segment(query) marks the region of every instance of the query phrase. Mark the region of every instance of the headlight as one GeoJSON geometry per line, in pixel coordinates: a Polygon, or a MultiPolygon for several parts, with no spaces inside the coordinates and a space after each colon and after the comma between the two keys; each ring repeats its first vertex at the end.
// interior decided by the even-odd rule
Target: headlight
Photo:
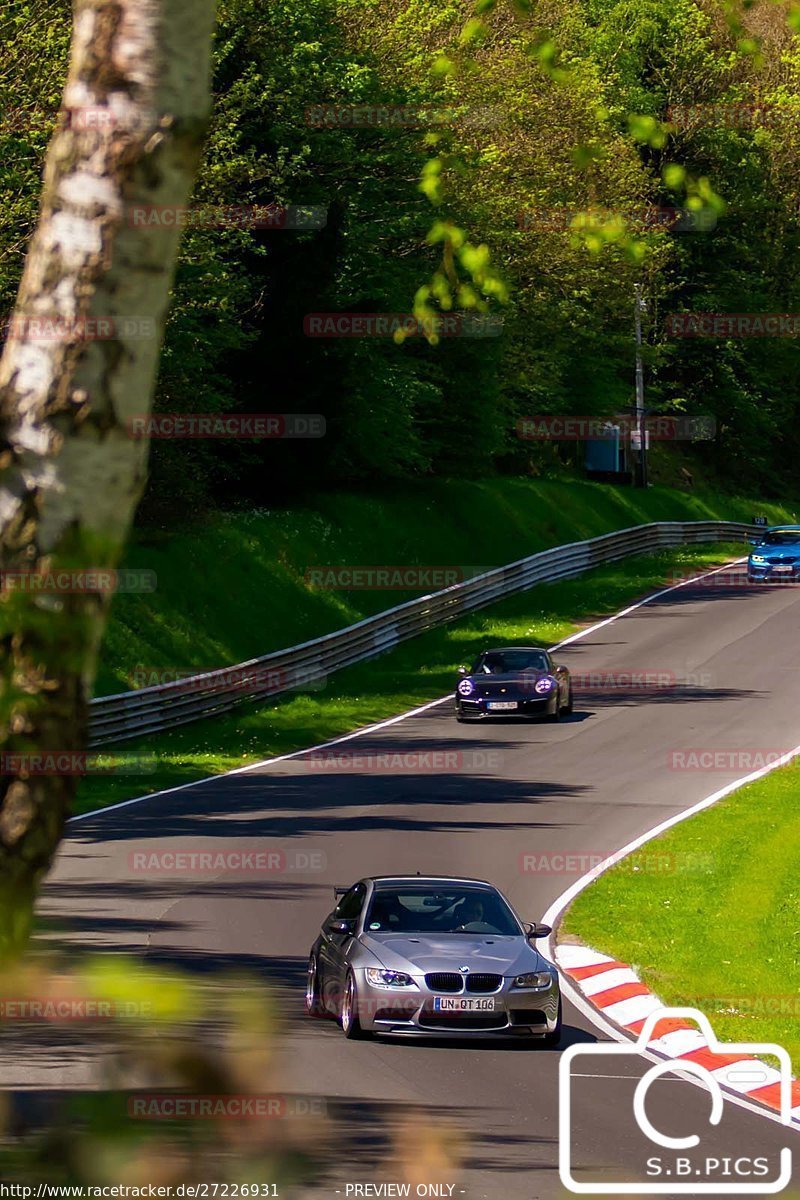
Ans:
{"type": "Polygon", "coordinates": [[[416,986],[413,980],[408,974],[390,970],[375,968],[366,968],[366,975],[368,983],[373,986],[386,988],[397,987],[409,987],[416,986]]]}
{"type": "Polygon", "coordinates": [[[549,676],[544,676],[535,682],[535,692],[539,694],[543,694],[548,692],[558,685],[555,679],[549,676]]]}
{"type": "Polygon", "coordinates": [[[550,972],[526,973],[516,977],[513,984],[513,988],[544,988],[550,986],[552,979],[550,972]]]}
{"type": "Polygon", "coordinates": [[[756,563],[763,564],[766,562],[766,558],[762,555],[752,554],[751,557],[751,562],[756,563]]]}
{"type": "Polygon", "coordinates": [[[463,679],[458,685],[458,693],[465,696],[471,695],[474,690],[474,683],[469,679],[463,679]]]}

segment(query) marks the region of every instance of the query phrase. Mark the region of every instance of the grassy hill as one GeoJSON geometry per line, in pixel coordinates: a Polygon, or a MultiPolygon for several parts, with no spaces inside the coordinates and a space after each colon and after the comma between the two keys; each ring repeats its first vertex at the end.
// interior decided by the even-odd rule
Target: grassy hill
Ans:
{"type": "Polygon", "coordinates": [[[100,695],[126,690],[137,666],[154,671],[220,667],[283,648],[337,629],[420,593],[382,590],[340,591],[314,589],[306,580],[307,569],[317,566],[454,566],[469,568],[498,566],[545,548],[653,520],[726,518],[750,520],[756,511],[785,521],[787,510],[746,499],[653,488],[644,491],[571,481],[548,482],[499,479],[472,483],[421,482],[404,490],[377,496],[345,492],[322,495],[300,508],[231,514],[167,534],[156,531],[140,532],[129,547],[125,566],[155,571],[158,586],[152,594],[120,594],[115,599],[96,691],[100,695]]]}

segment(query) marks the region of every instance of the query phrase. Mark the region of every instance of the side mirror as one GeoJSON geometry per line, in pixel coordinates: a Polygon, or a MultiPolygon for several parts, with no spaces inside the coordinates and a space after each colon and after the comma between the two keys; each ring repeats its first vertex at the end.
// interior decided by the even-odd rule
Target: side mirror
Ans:
{"type": "Polygon", "coordinates": [[[458,676],[463,677],[469,675],[469,670],[466,666],[462,665],[458,667],[458,676]]]}
{"type": "Polygon", "coordinates": [[[752,537],[747,538],[748,545],[757,546],[762,544],[761,539],[752,537]]]}
{"type": "Polygon", "coordinates": [[[529,939],[536,939],[549,936],[552,932],[552,927],[541,923],[526,923],[525,927],[527,935],[529,939]]]}
{"type": "Polygon", "coordinates": [[[355,930],[356,923],[354,920],[342,919],[333,919],[330,924],[331,931],[339,934],[352,936],[355,930]]]}

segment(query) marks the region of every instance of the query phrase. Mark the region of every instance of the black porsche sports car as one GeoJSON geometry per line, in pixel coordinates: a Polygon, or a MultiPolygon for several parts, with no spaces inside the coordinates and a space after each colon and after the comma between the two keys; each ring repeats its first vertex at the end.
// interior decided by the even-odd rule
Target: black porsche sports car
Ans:
{"type": "Polygon", "coordinates": [[[505,716],[545,717],[554,721],[573,711],[573,696],[569,670],[565,667],[554,663],[547,650],[529,647],[496,648],[482,653],[471,668],[461,667],[455,697],[456,714],[459,721],[476,718],[483,719],[494,715],[505,716]]]}

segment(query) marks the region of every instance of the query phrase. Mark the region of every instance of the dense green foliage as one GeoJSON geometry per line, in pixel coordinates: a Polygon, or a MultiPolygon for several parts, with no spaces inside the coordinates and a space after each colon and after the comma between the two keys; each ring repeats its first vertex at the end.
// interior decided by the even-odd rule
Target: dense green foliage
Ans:
{"type": "MultiPolygon", "coordinates": [[[[786,486],[796,434],[797,389],[792,338],[669,338],[664,323],[670,312],[790,312],[799,308],[798,47],[786,10],[765,0],[747,6],[741,29],[711,0],[547,0],[534,8],[480,4],[482,26],[462,0],[220,0],[216,55],[216,109],[195,200],[207,206],[304,205],[327,209],[326,226],[315,229],[192,228],[185,234],[156,403],[161,412],[312,412],[326,415],[328,435],[314,441],[166,441],[154,443],[150,514],[194,510],[214,496],[225,504],[280,499],[312,488],[428,475],[472,477],[502,472],[538,474],[577,460],[576,446],[520,442],[514,431],[518,416],[543,412],[609,415],[631,405],[633,283],[645,288],[648,403],[659,411],[711,412],[720,424],[717,440],[693,449],[705,474],[772,491],[786,486]],[[409,313],[420,288],[434,277],[452,286],[456,310],[476,303],[487,253],[509,296],[490,299],[504,323],[501,336],[441,339],[311,338],[303,319],[313,312],[409,313]],[[420,121],[345,128],[315,124],[308,110],[323,106],[408,106],[429,113],[420,121]],[[641,229],[647,206],[685,207],[690,195],[714,229],[675,233],[641,229]],[[759,105],[774,119],[763,121],[725,120],[726,105],[759,105]],[[704,118],[661,128],[671,108],[704,105],[704,118]],[[574,217],[589,209],[581,229],[568,228],[574,217]]],[[[9,311],[35,213],[40,167],[65,71],[70,26],[67,0],[9,0],[0,21],[5,52],[0,71],[0,189],[5,217],[0,235],[0,311],[9,311]]]]}

